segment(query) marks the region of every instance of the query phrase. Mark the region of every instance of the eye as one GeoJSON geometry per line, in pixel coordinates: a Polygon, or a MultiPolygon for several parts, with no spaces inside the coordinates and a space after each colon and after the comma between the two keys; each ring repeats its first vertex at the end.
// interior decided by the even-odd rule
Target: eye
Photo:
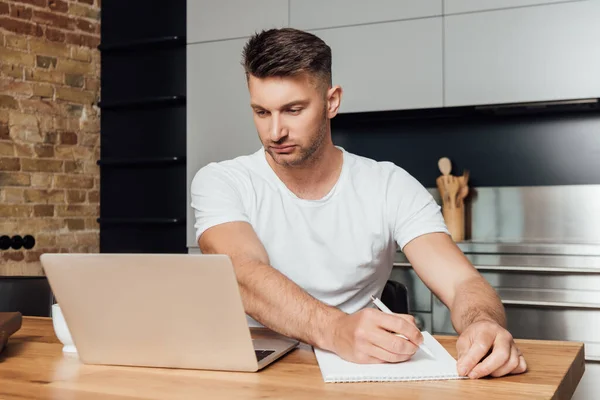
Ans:
{"type": "Polygon", "coordinates": [[[264,110],[255,110],[256,115],[258,115],[260,117],[266,116],[268,112],[264,110]]]}
{"type": "Polygon", "coordinates": [[[289,113],[293,115],[299,114],[301,110],[302,109],[289,109],[288,112],[289,113]]]}

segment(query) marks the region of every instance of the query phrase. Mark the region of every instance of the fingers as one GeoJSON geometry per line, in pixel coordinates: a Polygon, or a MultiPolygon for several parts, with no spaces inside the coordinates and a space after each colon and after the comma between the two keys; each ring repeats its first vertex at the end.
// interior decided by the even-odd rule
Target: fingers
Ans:
{"type": "Polygon", "coordinates": [[[527,364],[525,359],[523,355],[520,355],[519,358],[519,364],[517,368],[510,373],[513,374],[519,374],[523,373],[527,371],[527,364]]]}
{"type": "Polygon", "coordinates": [[[457,367],[459,375],[464,376],[468,375],[487,353],[494,343],[495,334],[486,331],[482,331],[477,333],[469,348],[468,349],[459,360],[457,367]]]}
{"type": "Polygon", "coordinates": [[[421,344],[423,341],[423,336],[415,324],[414,317],[403,314],[391,314],[393,315],[378,312],[377,321],[379,326],[387,331],[404,335],[412,342],[417,345],[421,344]]]}
{"type": "Polygon", "coordinates": [[[506,375],[510,373],[518,367],[520,360],[519,361],[520,356],[518,351],[516,347],[512,346],[510,350],[510,355],[507,361],[500,367],[489,374],[494,377],[498,377],[506,375]]]}
{"type": "MultiPolygon", "coordinates": [[[[408,360],[418,349],[416,345],[407,340],[397,336],[382,329],[375,329],[371,335],[371,344],[376,347],[381,349],[385,352],[386,356],[382,358],[378,355],[372,354],[384,361],[391,362],[399,362],[408,360]]],[[[385,354],[378,351],[377,354],[385,354]]]]}

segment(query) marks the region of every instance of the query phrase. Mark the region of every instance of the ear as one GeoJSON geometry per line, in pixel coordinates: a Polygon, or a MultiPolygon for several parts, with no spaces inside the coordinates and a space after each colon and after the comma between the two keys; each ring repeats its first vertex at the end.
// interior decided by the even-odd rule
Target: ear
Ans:
{"type": "Polygon", "coordinates": [[[328,89],[327,94],[327,116],[330,120],[337,115],[341,102],[342,95],[343,91],[339,84],[328,89]]]}

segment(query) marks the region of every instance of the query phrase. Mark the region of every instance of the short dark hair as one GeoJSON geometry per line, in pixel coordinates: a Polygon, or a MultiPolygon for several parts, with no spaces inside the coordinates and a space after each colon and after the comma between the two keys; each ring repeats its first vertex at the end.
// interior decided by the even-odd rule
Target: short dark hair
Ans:
{"type": "Polygon", "coordinates": [[[331,85],[331,49],[322,39],[310,33],[292,28],[267,29],[253,35],[244,46],[242,63],[248,79],[250,74],[258,78],[294,76],[303,73],[309,73],[327,87],[331,85]]]}

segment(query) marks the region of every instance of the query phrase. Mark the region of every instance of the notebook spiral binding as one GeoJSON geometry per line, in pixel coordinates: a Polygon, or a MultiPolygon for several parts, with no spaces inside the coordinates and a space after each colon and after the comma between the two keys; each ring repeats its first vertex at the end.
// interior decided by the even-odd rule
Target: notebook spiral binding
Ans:
{"type": "Polygon", "coordinates": [[[467,378],[457,375],[459,374],[442,374],[438,375],[429,375],[417,376],[409,378],[405,377],[400,378],[398,377],[370,377],[358,376],[350,377],[346,376],[342,377],[332,377],[326,380],[326,382],[337,383],[345,383],[368,382],[385,382],[408,381],[427,381],[445,379],[462,379],[467,378]]]}

